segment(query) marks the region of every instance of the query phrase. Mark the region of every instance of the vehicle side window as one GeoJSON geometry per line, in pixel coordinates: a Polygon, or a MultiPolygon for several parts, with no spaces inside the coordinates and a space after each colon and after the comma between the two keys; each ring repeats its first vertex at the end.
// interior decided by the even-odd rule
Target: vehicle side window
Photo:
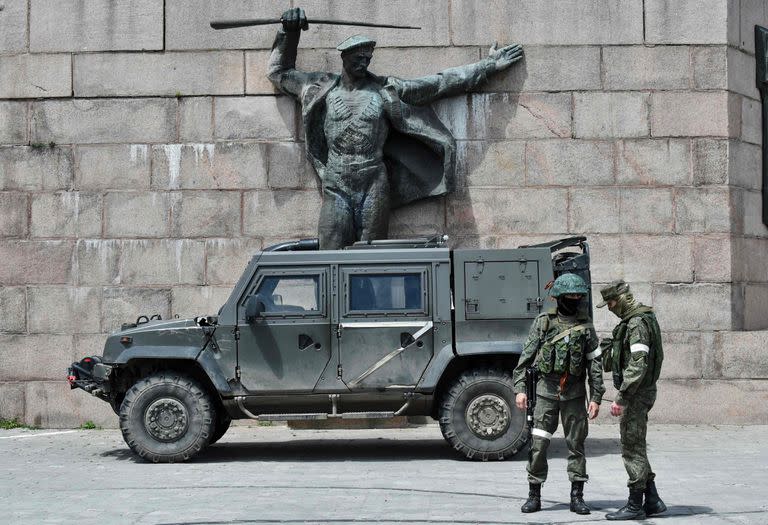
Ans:
{"type": "Polygon", "coordinates": [[[265,313],[281,313],[319,311],[320,298],[319,285],[319,276],[315,275],[307,276],[265,276],[255,293],[261,294],[265,302],[265,313]]]}
{"type": "Polygon", "coordinates": [[[379,311],[402,310],[424,310],[423,272],[416,273],[386,274],[352,274],[349,278],[349,310],[354,311],[379,311]]]}

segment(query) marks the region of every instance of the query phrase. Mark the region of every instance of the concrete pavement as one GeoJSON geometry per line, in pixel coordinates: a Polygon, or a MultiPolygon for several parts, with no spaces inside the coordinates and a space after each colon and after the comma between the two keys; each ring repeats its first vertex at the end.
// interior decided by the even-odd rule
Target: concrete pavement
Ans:
{"type": "MultiPolygon", "coordinates": [[[[604,523],[604,513],[623,505],[626,498],[625,477],[619,451],[617,425],[593,425],[587,445],[589,481],[584,494],[594,514],[581,517],[567,511],[569,486],[565,469],[567,451],[559,429],[550,450],[550,480],[543,486],[543,512],[525,516],[518,510],[527,493],[524,452],[511,461],[480,463],[461,460],[443,440],[436,424],[423,427],[393,430],[292,430],[285,427],[233,427],[222,441],[188,464],[156,465],[139,462],[126,447],[118,430],[69,431],[23,430],[0,431],[0,523],[220,524],[321,523],[431,524],[604,523]]],[[[669,508],[668,514],[645,523],[715,523],[768,524],[768,443],[765,426],[729,427],[656,425],[649,430],[650,458],[656,472],[659,490],[669,508]]]]}

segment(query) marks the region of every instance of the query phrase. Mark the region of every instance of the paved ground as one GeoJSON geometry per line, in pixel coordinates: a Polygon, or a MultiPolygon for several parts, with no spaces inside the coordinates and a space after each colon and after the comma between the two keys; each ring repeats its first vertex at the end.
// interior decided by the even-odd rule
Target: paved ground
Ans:
{"type": "MultiPolygon", "coordinates": [[[[591,516],[579,517],[567,510],[568,485],[565,469],[566,451],[562,439],[555,438],[551,451],[550,480],[543,489],[544,512],[525,516],[518,511],[527,490],[523,455],[513,461],[481,463],[459,460],[444,442],[436,425],[400,430],[291,430],[285,427],[234,427],[223,439],[195,461],[187,464],[156,465],[137,462],[124,444],[118,431],[0,431],[0,523],[266,524],[271,523],[482,524],[603,522],[604,513],[623,504],[625,497],[625,475],[618,450],[616,425],[593,426],[588,444],[588,466],[592,479],[585,494],[594,511],[591,516]]],[[[650,434],[651,458],[657,472],[659,489],[670,509],[666,517],[649,520],[645,523],[768,523],[768,427],[725,427],[655,426],[650,434]]]]}

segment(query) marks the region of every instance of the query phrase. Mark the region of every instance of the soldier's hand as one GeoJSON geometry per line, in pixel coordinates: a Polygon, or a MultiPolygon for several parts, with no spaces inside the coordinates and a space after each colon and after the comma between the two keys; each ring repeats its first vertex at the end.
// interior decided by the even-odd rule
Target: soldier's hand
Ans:
{"type": "Polygon", "coordinates": [[[596,418],[599,412],[600,406],[598,403],[594,402],[590,402],[588,406],[588,409],[589,419],[592,420],[596,418]]]}
{"type": "Polygon", "coordinates": [[[621,416],[623,412],[623,406],[618,404],[614,401],[611,406],[610,412],[611,411],[611,416],[617,417],[621,416]]]}
{"type": "Polygon", "coordinates": [[[308,22],[303,9],[301,8],[294,8],[285,11],[281,17],[281,21],[285,32],[296,32],[308,29],[308,22]]]}
{"type": "Polygon", "coordinates": [[[501,48],[497,48],[497,43],[494,43],[491,47],[488,56],[496,61],[496,70],[503,70],[509,67],[513,64],[521,59],[523,55],[523,51],[522,46],[515,44],[509,45],[501,48]]]}
{"type": "Polygon", "coordinates": [[[516,395],[516,399],[515,401],[516,405],[520,410],[525,411],[527,407],[526,408],[527,402],[527,395],[524,393],[520,393],[516,395]]]}

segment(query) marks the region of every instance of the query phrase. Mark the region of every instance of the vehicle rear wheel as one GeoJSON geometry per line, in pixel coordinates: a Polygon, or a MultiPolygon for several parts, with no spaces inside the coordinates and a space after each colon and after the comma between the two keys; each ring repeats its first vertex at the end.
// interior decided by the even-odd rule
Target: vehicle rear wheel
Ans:
{"type": "Polygon", "coordinates": [[[468,458],[478,460],[504,460],[516,454],[527,442],[524,414],[515,408],[515,397],[512,377],[508,372],[493,368],[481,368],[466,371],[459,376],[441,399],[439,423],[444,437],[454,448],[468,458]]]}
{"type": "Polygon", "coordinates": [[[120,427],[125,441],[134,452],[147,461],[168,463],[188,460],[207,446],[213,433],[216,419],[216,410],[208,392],[194,380],[182,374],[169,372],[149,376],[138,381],[126,394],[120,408],[120,427]]]}
{"type": "Polygon", "coordinates": [[[220,408],[218,416],[208,445],[212,445],[220,440],[225,434],[229,428],[231,424],[232,420],[222,407],[220,408]]]}

